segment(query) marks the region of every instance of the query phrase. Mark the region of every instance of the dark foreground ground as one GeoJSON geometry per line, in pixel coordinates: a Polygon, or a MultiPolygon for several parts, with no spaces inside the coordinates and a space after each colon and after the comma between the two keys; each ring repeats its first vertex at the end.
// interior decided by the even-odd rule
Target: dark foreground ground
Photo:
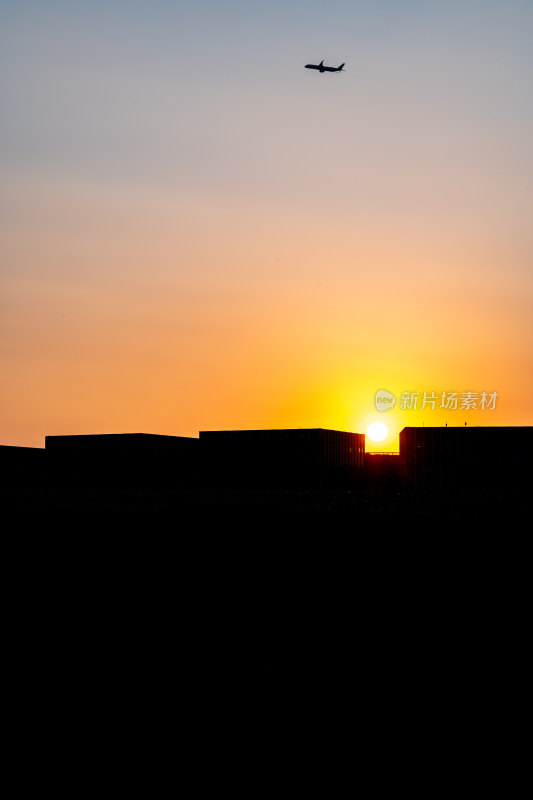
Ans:
{"type": "Polygon", "coordinates": [[[8,718],[10,754],[16,745],[22,776],[30,759],[40,778],[69,783],[92,775],[100,787],[113,767],[116,785],[145,772],[151,787],[166,762],[173,781],[183,782],[187,764],[197,782],[207,773],[247,788],[278,764],[293,763],[298,746],[307,752],[305,761],[329,745],[344,764],[370,763],[369,777],[380,782],[383,771],[410,781],[420,773],[421,790],[456,763],[461,781],[465,762],[476,770],[472,783],[486,771],[490,742],[506,775],[527,745],[511,710],[523,715],[530,671],[527,650],[530,598],[528,528],[519,524],[527,493],[421,494],[381,490],[337,491],[276,491],[68,490],[56,488],[5,490],[1,491],[4,607],[2,635],[5,693],[15,712],[8,718]],[[502,740],[512,743],[513,761],[502,762],[502,740]],[[420,770],[421,758],[431,776],[420,770]]]}
{"type": "Polygon", "coordinates": [[[174,523],[210,524],[215,531],[219,525],[244,525],[253,528],[265,523],[282,528],[286,522],[325,523],[337,521],[356,527],[361,523],[386,524],[391,526],[434,525],[502,525],[506,528],[518,524],[528,510],[528,495],[523,489],[501,491],[475,491],[419,492],[382,488],[350,490],[311,490],[193,489],[75,488],[54,487],[44,488],[4,488],[0,493],[0,502],[4,515],[15,515],[19,518],[51,519],[83,524],[84,520],[116,521],[149,519],[153,524],[174,523]]]}

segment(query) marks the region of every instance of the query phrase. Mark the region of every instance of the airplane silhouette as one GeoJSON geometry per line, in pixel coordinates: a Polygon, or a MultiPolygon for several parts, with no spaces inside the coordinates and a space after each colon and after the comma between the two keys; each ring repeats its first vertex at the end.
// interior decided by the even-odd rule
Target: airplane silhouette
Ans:
{"type": "Polygon", "coordinates": [[[320,61],[322,62],[318,65],[308,64],[304,68],[319,70],[321,73],[326,72],[337,72],[344,71],[343,68],[345,65],[345,63],[341,64],[338,68],[332,67],[324,66],[324,61],[320,61]]]}

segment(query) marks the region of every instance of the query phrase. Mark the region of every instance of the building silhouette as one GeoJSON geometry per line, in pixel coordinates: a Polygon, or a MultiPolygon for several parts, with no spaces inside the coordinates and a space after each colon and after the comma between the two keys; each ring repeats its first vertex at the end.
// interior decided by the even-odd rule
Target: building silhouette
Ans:
{"type": "Polygon", "coordinates": [[[365,482],[367,487],[381,488],[386,489],[399,489],[401,478],[400,467],[401,464],[399,454],[397,453],[370,452],[365,454],[365,482]]]}
{"type": "Polygon", "coordinates": [[[400,434],[400,459],[402,482],[404,488],[419,490],[462,489],[505,489],[530,485],[531,479],[531,455],[533,443],[533,427],[467,427],[405,427],[400,434]]]}
{"type": "Polygon", "coordinates": [[[139,433],[46,436],[45,443],[49,473],[52,480],[72,485],[112,485],[141,487],[194,485],[198,481],[199,459],[199,442],[198,438],[139,433]]]}
{"type": "Polygon", "coordinates": [[[159,487],[171,488],[291,489],[366,488],[396,491],[487,490],[530,489],[532,476],[531,463],[533,427],[406,427],[400,432],[400,454],[365,453],[365,435],[318,428],[310,429],[236,430],[200,431],[198,438],[139,433],[45,436],[45,448],[0,446],[0,479],[2,487],[121,487],[137,489],[159,487]]]}
{"type": "Polygon", "coordinates": [[[0,446],[0,485],[7,487],[32,487],[43,485],[46,479],[47,472],[46,465],[46,453],[44,448],[21,447],[15,446],[0,446]]]}
{"type": "Polygon", "coordinates": [[[208,484],[266,487],[295,487],[316,488],[352,486],[362,482],[364,474],[365,435],[317,428],[307,429],[200,431],[202,465],[204,478],[208,484]]]}

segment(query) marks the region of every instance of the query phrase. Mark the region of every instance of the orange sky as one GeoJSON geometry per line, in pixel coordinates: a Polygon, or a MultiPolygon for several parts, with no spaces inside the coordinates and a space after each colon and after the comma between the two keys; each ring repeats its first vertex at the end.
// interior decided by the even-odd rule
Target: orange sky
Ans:
{"type": "MultiPolygon", "coordinates": [[[[155,3],[160,13],[147,33],[149,58],[140,65],[132,56],[142,20],[136,18],[103,54],[96,49],[99,6],[91,12],[94,32],[72,14],[60,28],[35,5],[36,23],[6,13],[9,73],[3,79],[8,125],[3,140],[1,320],[1,444],[43,446],[45,435],[132,431],[195,436],[201,429],[321,427],[364,432],[370,421],[384,420],[392,432],[380,449],[398,449],[397,433],[406,425],[531,425],[533,420],[531,162],[532,102],[523,73],[526,51],[522,29],[533,20],[523,3],[492,3],[488,17],[466,16],[467,30],[456,36],[450,4],[440,3],[412,29],[399,15],[396,28],[380,25],[370,3],[340,5],[338,35],[330,23],[321,50],[322,11],[312,5],[317,30],[306,27],[307,40],[290,24],[275,64],[268,70],[268,11],[261,11],[265,31],[256,29],[252,12],[233,35],[226,20],[210,22],[208,41],[196,40],[203,57],[197,73],[180,74],[178,58],[163,39],[163,59],[155,37],[176,20],[168,3],[155,3]],[[400,392],[499,392],[494,411],[376,411],[373,398],[378,389],[400,392]],[[245,26],[245,57],[254,43],[261,57],[244,72],[221,73],[204,61],[222,55],[217,30],[237,48],[245,26]],[[347,64],[347,74],[321,76],[302,69],[314,55],[347,64]],[[45,34],[37,65],[23,58],[35,41],[37,20],[45,34]],[[505,18],[505,37],[495,38],[505,18]],[[515,7],[514,23],[505,13],[515,7]]],[[[190,29],[198,32],[198,12],[186,3],[190,29]]]]}

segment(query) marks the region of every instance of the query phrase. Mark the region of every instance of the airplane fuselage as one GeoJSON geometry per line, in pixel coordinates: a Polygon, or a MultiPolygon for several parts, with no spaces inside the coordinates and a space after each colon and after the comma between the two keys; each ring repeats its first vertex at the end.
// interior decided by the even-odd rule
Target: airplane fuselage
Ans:
{"type": "Polygon", "coordinates": [[[338,72],[343,71],[344,63],[337,67],[332,67],[324,66],[323,61],[318,65],[308,64],[304,67],[308,69],[313,69],[317,70],[322,73],[327,72],[338,72]]]}

